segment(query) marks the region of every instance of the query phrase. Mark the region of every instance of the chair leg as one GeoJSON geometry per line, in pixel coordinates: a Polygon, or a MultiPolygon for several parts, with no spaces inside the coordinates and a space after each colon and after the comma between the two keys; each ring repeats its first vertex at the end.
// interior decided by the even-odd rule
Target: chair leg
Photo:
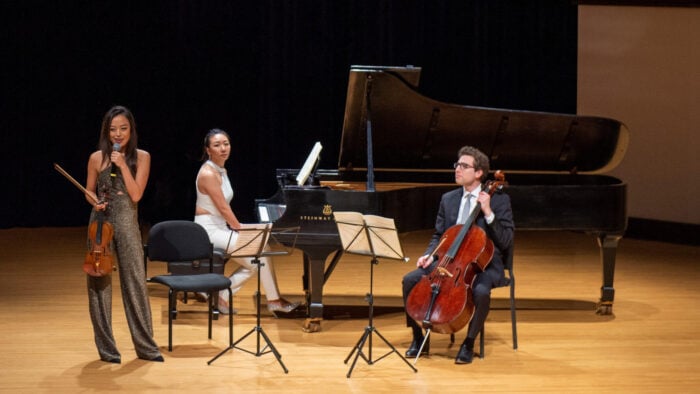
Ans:
{"type": "Polygon", "coordinates": [[[485,356],[485,341],[484,339],[485,325],[482,329],[479,334],[480,340],[480,349],[479,356],[482,360],[485,356]]]}
{"type": "Polygon", "coordinates": [[[170,290],[169,297],[173,298],[172,299],[172,303],[171,304],[169,300],[169,314],[172,318],[172,320],[176,320],[177,318],[178,313],[177,308],[177,291],[170,290]]]}
{"type": "Polygon", "coordinates": [[[516,309],[514,290],[514,280],[511,273],[510,299],[511,305],[511,319],[512,327],[513,347],[514,351],[518,349],[517,332],[516,313],[516,309]]]}
{"type": "Polygon", "coordinates": [[[208,339],[212,339],[212,330],[213,310],[213,300],[212,293],[209,293],[208,302],[208,339]]]}
{"type": "Polygon", "coordinates": [[[218,320],[220,315],[219,304],[219,291],[214,292],[210,293],[208,298],[213,301],[212,307],[213,309],[213,320],[218,320]]]}
{"type": "MultiPolygon", "coordinates": [[[[229,319],[229,347],[233,346],[233,313],[228,313],[229,319]]],[[[229,298],[229,306],[231,307],[233,306],[232,297],[232,291],[229,286],[228,290],[229,298]]]]}
{"type": "Polygon", "coordinates": [[[169,298],[168,307],[168,350],[172,352],[172,323],[175,312],[176,314],[175,308],[176,310],[176,293],[171,289],[169,289],[169,293],[168,300],[169,298]]]}

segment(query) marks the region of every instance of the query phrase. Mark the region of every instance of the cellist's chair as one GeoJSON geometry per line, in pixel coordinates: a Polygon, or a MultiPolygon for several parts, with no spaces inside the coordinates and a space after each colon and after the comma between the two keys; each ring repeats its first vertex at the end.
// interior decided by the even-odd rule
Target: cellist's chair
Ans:
{"type": "MultiPolygon", "coordinates": [[[[175,262],[181,262],[185,261],[196,262],[207,266],[208,270],[202,273],[179,275],[172,274],[155,276],[149,279],[150,282],[162,284],[169,288],[168,301],[168,350],[172,352],[172,321],[177,317],[177,292],[202,292],[208,294],[208,338],[212,339],[212,320],[218,313],[214,307],[215,300],[218,300],[218,292],[222,290],[228,290],[229,305],[232,305],[231,283],[229,278],[220,273],[214,273],[214,249],[204,228],[191,221],[173,220],[158,223],[150,229],[147,243],[144,246],[144,265],[148,261],[175,262]]],[[[233,316],[229,313],[229,345],[233,344],[233,316]]]]}
{"type": "MultiPolygon", "coordinates": [[[[504,252],[503,258],[505,275],[504,280],[495,288],[505,287],[509,287],[510,297],[510,308],[512,331],[513,350],[517,350],[518,346],[517,333],[516,308],[515,297],[515,279],[513,269],[513,246],[504,252]]],[[[479,347],[480,345],[479,357],[483,359],[485,356],[485,341],[484,337],[486,324],[485,322],[479,334],[479,347]]],[[[455,338],[453,333],[451,336],[451,342],[454,343],[455,338]]]]}

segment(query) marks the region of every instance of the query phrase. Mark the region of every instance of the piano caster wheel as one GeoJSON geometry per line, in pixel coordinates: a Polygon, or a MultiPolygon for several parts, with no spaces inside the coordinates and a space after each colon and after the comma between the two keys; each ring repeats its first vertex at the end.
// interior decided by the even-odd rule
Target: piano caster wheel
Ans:
{"type": "Polygon", "coordinates": [[[304,323],[303,328],[302,327],[303,332],[310,333],[320,332],[321,330],[321,320],[323,319],[317,318],[307,318],[304,323]]]}
{"type": "Polygon", "coordinates": [[[611,315],[612,313],[612,302],[600,302],[597,306],[596,314],[603,315],[611,315]]]}

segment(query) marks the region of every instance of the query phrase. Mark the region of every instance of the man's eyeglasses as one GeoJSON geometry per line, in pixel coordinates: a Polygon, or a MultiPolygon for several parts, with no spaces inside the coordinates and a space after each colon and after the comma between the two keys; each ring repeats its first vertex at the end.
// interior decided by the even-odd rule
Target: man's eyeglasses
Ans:
{"type": "Polygon", "coordinates": [[[462,170],[466,170],[470,168],[475,168],[474,166],[466,163],[459,162],[455,162],[453,165],[453,168],[457,169],[458,167],[462,169],[462,170]]]}

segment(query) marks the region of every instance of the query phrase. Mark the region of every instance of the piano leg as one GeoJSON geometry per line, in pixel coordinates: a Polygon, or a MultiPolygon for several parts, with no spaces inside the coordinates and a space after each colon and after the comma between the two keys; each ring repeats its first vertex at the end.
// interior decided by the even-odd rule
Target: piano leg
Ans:
{"type": "Polygon", "coordinates": [[[601,289],[601,297],[597,307],[596,314],[607,315],[612,314],[612,307],[615,291],[613,285],[615,268],[616,252],[619,241],[622,237],[621,235],[598,234],[597,238],[600,249],[603,268],[603,283],[601,289]]]}
{"type": "Polygon", "coordinates": [[[327,250],[321,250],[317,251],[308,251],[304,253],[304,288],[307,305],[307,318],[303,327],[303,331],[308,332],[317,332],[321,330],[321,322],[323,318],[323,287],[330,274],[335,267],[342,254],[342,250],[337,250],[331,261],[327,272],[325,268],[325,264],[326,258],[331,251],[327,250]]]}

